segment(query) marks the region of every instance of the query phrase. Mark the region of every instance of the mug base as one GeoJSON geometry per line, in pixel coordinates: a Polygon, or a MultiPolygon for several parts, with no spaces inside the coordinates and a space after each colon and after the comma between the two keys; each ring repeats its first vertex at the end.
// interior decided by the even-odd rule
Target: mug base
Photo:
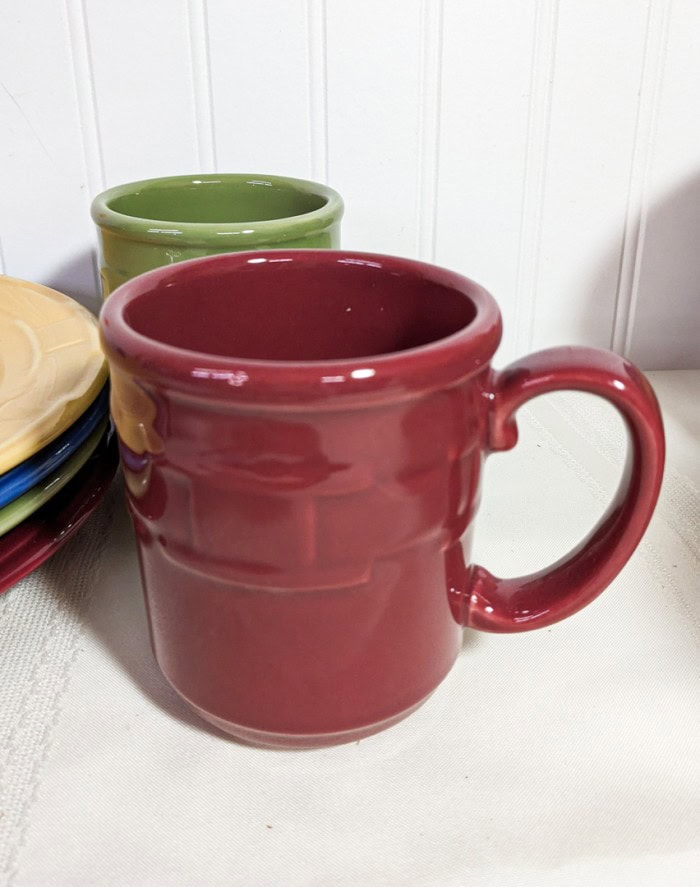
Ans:
{"type": "Polygon", "coordinates": [[[407,709],[382,721],[350,730],[335,732],[311,734],[289,734],[264,731],[232,723],[216,716],[187,700],[188,705],[204,720],[218,729],[244,743],[258,747],[297,750],[320,748],[359,741],[393,726],[415,712],[432,694],[432,692],[407,709]]]}

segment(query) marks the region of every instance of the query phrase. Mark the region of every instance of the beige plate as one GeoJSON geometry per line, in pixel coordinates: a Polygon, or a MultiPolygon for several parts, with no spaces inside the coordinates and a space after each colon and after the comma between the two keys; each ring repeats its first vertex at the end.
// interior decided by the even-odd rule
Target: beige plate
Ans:
{"type": "Polygon", "coordinates": [[[107,379],[107,366],[100,347],[97,320],[90,312],[69,297],[40,285],[0,275],[0,475],[34,454],[68,428],[96,397],[107,379]]]}

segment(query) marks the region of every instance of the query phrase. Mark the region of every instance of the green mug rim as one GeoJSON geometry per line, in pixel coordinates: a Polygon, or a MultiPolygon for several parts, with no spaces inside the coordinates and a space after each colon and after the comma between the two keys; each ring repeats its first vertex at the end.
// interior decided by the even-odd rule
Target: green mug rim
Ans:
{"type": "Polygon", "coordinates": [[[344,211],[344,203],[339,193],[329,186],[303,179],[263,174],[226,173],[194,174],[152,178],[127,183],[109,188],[96,196],[91,203],[91,216],[97,226],[130,240],[160,244],[185,243],[189,246],[212,247],[212,238],[216,238],[222,250],[235,245],[236,249],[252,248],[268,241],[280,242],[305,238],[339,223],[344,211]],[[240,184],[267,184],[301,194],[311,194],[324,198],[325,203],[317,209],[297,215],[273,219],[238,222],[190,222],[141,218],[116,211],[109,205],[115,199],[132,194],[135,190],[156,189],[185,183],[200,184],[217,182],[240,184]]]}

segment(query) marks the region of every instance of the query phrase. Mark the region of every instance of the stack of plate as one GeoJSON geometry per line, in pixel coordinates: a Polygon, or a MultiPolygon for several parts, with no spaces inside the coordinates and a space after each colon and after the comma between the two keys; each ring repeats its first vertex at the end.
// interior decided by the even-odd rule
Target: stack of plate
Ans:
{"type": "Polygon", "coordinates": [[[100,348],[97,319],[73,299],[45,287],[0,275],[0,592],[4,591],[55,552],[86,520],[110,484],[118,462],[109,419],[107,365],[100,348]]]}

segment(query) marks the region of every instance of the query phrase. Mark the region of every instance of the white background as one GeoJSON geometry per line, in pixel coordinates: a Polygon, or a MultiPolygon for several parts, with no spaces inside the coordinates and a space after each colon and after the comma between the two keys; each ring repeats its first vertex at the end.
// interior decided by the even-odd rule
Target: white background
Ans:
{"type": "Polygon", "coordinates": [[[326,181],[340,191],[347,202],[343,246],[429,259],[463,272],[490,288],[503,309],[506,331],[497,363],[549,344],[584,343],[618,349],[647,368],[700,367],[700,52],[700,4],[695,0],[336,0],[24,0],[0,0],[0,271],[54,286],[96,307],[95,238],[88,210],[91,197],[107,186],[150,176],[218,170],[292,175],[326,181]]]}

